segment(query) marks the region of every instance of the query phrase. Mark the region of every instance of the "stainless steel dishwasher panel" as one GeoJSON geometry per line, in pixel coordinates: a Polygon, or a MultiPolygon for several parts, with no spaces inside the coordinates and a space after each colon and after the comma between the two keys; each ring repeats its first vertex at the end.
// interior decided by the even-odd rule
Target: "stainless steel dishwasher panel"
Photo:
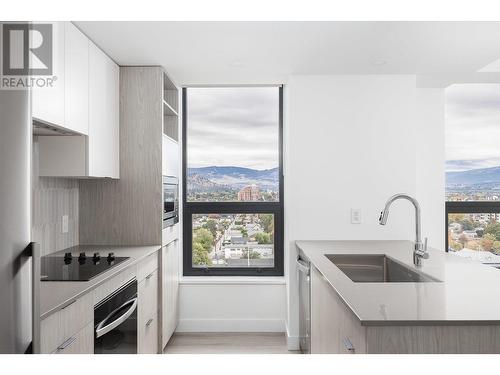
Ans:
{"type": "Polygon", "coordinates": [[[299,342],[301,353],[310,354],[310,336],[311,330],[310,319],[311,315],[310,282],[310,262],[303,254],[299,254],[296,261],[297,271],[298,269],[299,287],[299,342]]]}

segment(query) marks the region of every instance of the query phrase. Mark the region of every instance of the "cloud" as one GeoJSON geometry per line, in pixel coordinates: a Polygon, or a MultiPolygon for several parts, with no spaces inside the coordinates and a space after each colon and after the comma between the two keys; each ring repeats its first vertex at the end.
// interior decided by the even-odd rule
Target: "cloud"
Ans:
{"type": "Polygon", "coordinates": [[[447,171],[492,167],[500,165],[500,84],[456,84],[446,89],[446,123],[445,134],[447,171]]]}
{"type": "Polygon", "coordinates": [[[278,164],[279,110],[279,92],[277,87],[219,87],[217,88],[188,88],[187,93],[187,148],[188,166],[192,167],[232,165],[258,169],[275,168],[278,164]]]}

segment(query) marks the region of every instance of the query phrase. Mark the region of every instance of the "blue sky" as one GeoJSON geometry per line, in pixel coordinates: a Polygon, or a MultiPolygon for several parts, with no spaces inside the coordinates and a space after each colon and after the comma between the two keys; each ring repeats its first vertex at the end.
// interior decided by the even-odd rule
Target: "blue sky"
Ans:
{"type": "Polygon", "coordinates": [[[500,84],[457,84],[446,88],[446,109],[445,113],[446,119],[445,134],[446,156],[446,171],[458,171],[481,168],[500,166],[500,84]]]}

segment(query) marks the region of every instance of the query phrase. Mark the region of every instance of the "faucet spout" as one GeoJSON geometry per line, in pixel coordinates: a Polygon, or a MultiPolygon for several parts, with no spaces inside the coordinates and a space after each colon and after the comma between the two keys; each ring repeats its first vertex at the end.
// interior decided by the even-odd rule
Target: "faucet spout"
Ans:
{"type": "Polygon", "coordinates": [[[390,208],[393,202],[399,199],[404,199],[410,201],[413,205],[415,209],[415,236],[414,259],[414,264],[420,267],[422,258],[427,259],[429,256],[427,250],[427,238],[424,243],[422,243],[421,234],[421,213],[420,206],[417,200],[409,195],[404,193],[400,193],[392,196],[388,199],[383,210],[380,215],[379,220],[379,225],[386,225],[389,214],[390,208]]]}

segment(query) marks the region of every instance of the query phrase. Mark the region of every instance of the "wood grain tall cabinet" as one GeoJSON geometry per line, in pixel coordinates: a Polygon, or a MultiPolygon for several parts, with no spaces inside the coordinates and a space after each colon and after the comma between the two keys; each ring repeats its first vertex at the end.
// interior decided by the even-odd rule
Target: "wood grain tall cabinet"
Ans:
{"type": "Polygon", "coordinates": [[[180,100],[179,91],[162,67],[152,66],[120,66],[120,180],[83,180],[80,184],[80,244],[157,245],[162,246],[158,286],[159,307],[158,348],[160,353],[176,327],[178,318],[177,309],[179,273],[179,225],[163,230],[162,225],[163,200],[162,177],[166,170],[171,174],[178,173],[180,163],[178,139],[179,131],[178,111],[180,100]]]}

